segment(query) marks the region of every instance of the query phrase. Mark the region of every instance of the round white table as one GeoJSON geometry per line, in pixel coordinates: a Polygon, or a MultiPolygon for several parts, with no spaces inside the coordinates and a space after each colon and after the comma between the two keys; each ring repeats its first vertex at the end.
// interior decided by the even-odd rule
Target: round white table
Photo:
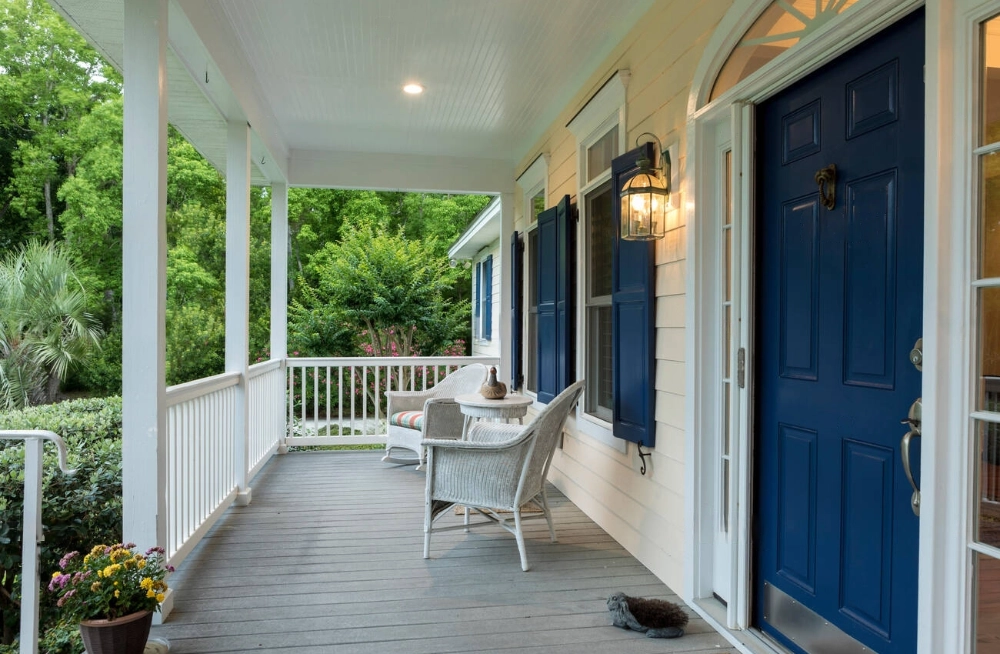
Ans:
{"type": "Polygon", "coordinates": [[[509,421],[516,418],[522,424],[528,408],[533,404],[533,399],[525,395],[508,395],[501,399],[487,399],[478,393],[456,395],[455,400],[464,416],[462,439],[466,438],[471,421],[478,419],[488,419],[509,421]]]}

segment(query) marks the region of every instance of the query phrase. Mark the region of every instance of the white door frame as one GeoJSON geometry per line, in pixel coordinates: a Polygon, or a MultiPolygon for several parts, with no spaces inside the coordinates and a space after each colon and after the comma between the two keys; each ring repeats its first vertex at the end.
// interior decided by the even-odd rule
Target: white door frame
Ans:
{"type": "MultiPolygon", "coordinates": [[[[683,195],[688,251],[686,350],[691,356],[686,368],[686,459],[691,467],[685,482],[686,525],[684,598],[713,625],[728,631],[731,640],[742,651],[770,651],[766,644],[749,632],[752,599],[750,521],[752,478],[751,444],[753,357],[749,297],[752,286],[751,211],[753,205],[752,106],[776,94],[922,5],[923,0],[872,0],[861,2],[705,106],[714,79],[729,53],[770,0],[736,0],[707,45],[690,90],[683,195]],[[734,525],[730,600],[726,608],[712,597],[714,513],[713,499],[718,478],[715,456],[720,436],[717,417],[720,379],[698,371],[717,370],[711,365],[719,356],[714,326],[719,319],[719,272],[712,264],[720,236],[718,216],[707,210],[720,182],[718,168],[705,164],[715,143],[714,128],[722,121],[732,121],[734,230],[743,225],[741,238],[733,242],[738,294],[742,288],[744,317],[734,349],[747,348],[746,389],[737,390],[740,422],[732,446],[731,482],[734,525]]],[[[968,485],[967,448],[949,447],[949,439],[936,434],[968,434],[967,385],[969,360],[966,305],[968,272],[962,267],[969,241],[966,213],[958,211],[971,179],[970,173],[950,164],[967,134],[957,127],[954,118],[965,114],[967,97],[955,97],[955,86],[964,91],[970,83],[954,81],[969,73],[967,22],[958,18],[957,0],[927,0],[926,7],[925,143],[924,422],[922,473],[924,492],[920,530],[920,569],[925,572],[919,578],[918,645],[921,654],[954,650],[957,634],[967,632],[968,556],[965,550],[966,525],[964,519],[968,485]]]]}

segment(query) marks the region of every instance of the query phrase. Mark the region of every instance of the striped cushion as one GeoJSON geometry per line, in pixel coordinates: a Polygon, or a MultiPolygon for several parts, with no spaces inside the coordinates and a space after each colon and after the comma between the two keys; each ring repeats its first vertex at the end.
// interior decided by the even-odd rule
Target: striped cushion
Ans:
{"type": "Polygon", "coordinates": [[[389,424],[418,430],[422,429],[423,419],[423,411],[405,411],[392,414],[389,424]]]}

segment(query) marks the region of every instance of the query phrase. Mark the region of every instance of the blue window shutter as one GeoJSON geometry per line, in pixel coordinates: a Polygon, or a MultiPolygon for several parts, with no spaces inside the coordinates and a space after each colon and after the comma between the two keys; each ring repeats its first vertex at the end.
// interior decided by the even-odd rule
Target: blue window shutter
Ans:
{"type": "Polygon", "coordinates": [[[511,299],[511,390],[520,388],[523,384],[522,359],[522,333],[523,315],[522,311],[523,299],[523,261],[524,245],[519,234],[516,230],[512,235],[511,252],[511,278],[512,282],[511,299]]]}
{"type": "Polygon", "coordinates": [[[540,213],[537,219],[537,246],[538,250],[536,283],[537,311],[536,363],[537,371],[537,398],[540,403],[548,403],[558,394],[557,385],[557,340],[556,317],[556,293],[558,266],[557,208],[553,207],[540,213]]]}
{"type": "Polygon", "coordinates": [[[576,216],[575,207],[570,204],[570,197],[566,194],[557,206],[557,222],[558,244],[556,315],[557,331],[557,354],[558,358],[557,377],[557,394],[576,381],[575,376],[576,343],[575,336],[576,315],[575,310],[576,286],[576,216]]]}
{"type": "Polygon", "coordinates": [[[537,286],[538,309],[537,320],[537,394],[539,402],[547,403],[575,380],[575,334],[576,220],[575,211],[567,194],[557,206],[540,213],[538,217],[538,263],[537,286]]]}
{"type": "Polygon", "coordinates": [[[489,255],[485,260],[483,267],[484,303],[483,336],[484,340],[491,340],[492,334],[493,292],[493,256],[489,255]]]}
{"type": "MultiPolygon", "coordinates": [[[[654,241],[625,241],[620,238],[621,202],[612,201],[613,251],[612,291],[613,389],[613,433],[617,437],[651,447],[655,445],[655,390],[654,386],[655,364],[655,248],[654,241]]],[[[636,173],[636,162],[642,153],[653,160],[653,144],[646,144],[612,160],[612,189],[617,193],[628,179],[636,173]]]]}
{"type": "Polygon", "coordinates": [[[481,270],[482,266],[481,262],[477,262],[476,266],[475,281],[474,317],[473,326],[473,337],[477,339],[480,335],[480,326],[482,282],[481,270]]]}

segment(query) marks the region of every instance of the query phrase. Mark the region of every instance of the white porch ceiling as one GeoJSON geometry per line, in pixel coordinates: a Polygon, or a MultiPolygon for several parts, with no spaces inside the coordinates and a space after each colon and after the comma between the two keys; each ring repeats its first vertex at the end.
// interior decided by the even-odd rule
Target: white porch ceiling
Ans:
{"type": "MultiPolygon", "coordinates": [[[[397,188],[392,179],[408,180],[405,169],[425,168],[413,183],[448,188],[448,181],[429,179],[463,171],[458,186],[493,185],[513,178],[513,168],[636,21],[648,10],[654,0],[172,0],[170,7],[169,118],[221,171],[225,168],[225,120],[249,120],[254,132],[255,181],[286,179],[292,184],[397,188]],[[404,95],[401,86],[416,81],[427,88],[421,96],[404,95]],[[391,174],[397,158],[402,170],[391,174]]],[[[123,0],[49,0],[120,69],[122,58],[123,0]]]]}

